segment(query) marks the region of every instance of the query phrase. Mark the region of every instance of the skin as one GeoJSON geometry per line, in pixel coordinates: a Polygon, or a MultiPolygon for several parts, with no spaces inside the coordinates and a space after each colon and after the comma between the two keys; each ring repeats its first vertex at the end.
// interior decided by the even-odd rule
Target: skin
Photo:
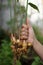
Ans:
{"type": "Polygon", "coordinates": [[[42,60],[43,60],[43,45],[41,45],[41,43],[36,39],[32,26],[31,26],[29,21],[27,19],[26,24],[23,24],[21,30],[21,37],[20,35],[21,40],[22,40],[26,39],[28,43],[29,42],[32,43],[33,47],[33,48],[38,55],[39,55],[42,60]]]}

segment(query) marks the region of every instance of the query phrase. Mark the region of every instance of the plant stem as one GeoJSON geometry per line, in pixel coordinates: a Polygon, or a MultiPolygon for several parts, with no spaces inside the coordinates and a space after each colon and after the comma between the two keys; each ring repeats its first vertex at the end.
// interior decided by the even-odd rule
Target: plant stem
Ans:
{"type": "Polygon", "coordinates": [[[27,14],[28,4],[28,0],[27,1],[26,9],[26,13],[25,22],[27,19],[27,14]]]}

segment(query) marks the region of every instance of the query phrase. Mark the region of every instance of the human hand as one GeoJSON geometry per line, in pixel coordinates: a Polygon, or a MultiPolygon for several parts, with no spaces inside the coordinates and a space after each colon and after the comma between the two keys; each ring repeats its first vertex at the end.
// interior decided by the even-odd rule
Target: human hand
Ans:
{"type": "Polygon", "coordinates": [[[20,38],[22,40],[27,40],[27,42],[33,44],[34,40],[35,40],[35,36],[32,26],[31,26],[29,21],[27,19],[26,24],[23,24],[21,29],[21,33],[20,38]]]}

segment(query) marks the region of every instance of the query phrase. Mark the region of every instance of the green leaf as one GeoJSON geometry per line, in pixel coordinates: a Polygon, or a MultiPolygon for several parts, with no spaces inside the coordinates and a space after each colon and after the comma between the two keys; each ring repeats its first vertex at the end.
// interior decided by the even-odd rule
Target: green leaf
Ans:
{"type": "Polygon", "coordinates": [[[34,57],[34,61],[33,61],[32,65],[43,65],[43,63],[39,57],[37,56],[38,57],[34,57]]]}
{"type": "Polygon", "coordinates": [[[18,60],[17,59],[16,65],[21,65],[21,62],[18,60]]]}
{"type": "Polygon", "coordinates": [[[39,11],[38,7],[34,4],[32,3],[28,3],[28,4],[39,12],[39,11]]]}

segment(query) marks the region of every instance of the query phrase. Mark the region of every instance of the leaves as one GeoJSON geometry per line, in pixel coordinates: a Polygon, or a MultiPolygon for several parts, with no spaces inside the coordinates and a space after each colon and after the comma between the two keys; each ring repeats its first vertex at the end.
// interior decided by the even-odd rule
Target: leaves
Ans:
{"type": "Polygon", "coordinates": [[[11,43],[5,40],[3,40],[1,46],[0,59],[0,65],[12,65],[13,57],[13,55],[10,47],[11,43]],[[2,61],[3,61],[3,62],[2,63],[2,61]]]}
{"type": "Polygon", "coordinates": [[[21,65],[21,62],[18,60],[17,59],[16,65],[21,65]]]}
{"type": "Polygon", "coordinates": [[[43,65],[43,63],[39,57],[37,57],[39,56],[35,57],[33,62],[32,65],[43,65]]]}
{"type": "Polygon", "coordinates": [[[28,4],[39,12],[39,11],[38,7],[34,4],[32,3],[28,3],[28,4]]]}

